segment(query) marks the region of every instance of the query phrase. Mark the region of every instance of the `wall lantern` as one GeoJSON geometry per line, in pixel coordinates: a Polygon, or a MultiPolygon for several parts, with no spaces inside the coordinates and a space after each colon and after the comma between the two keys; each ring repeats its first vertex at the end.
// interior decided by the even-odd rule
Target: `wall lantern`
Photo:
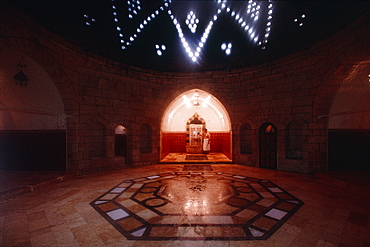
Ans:
{"type": "Polygon", "coordinates": [[[19,72],[14,75],[13,78],[15,80],[15,84],[18,85],[23,86],[27,86],[27,82],[29,81],[28,76],[23,73],[22,69],[27,67],[23,62],[23,55],[21,58],[22,62],[20,63],[18,63],[19,71],[19,72]]]}

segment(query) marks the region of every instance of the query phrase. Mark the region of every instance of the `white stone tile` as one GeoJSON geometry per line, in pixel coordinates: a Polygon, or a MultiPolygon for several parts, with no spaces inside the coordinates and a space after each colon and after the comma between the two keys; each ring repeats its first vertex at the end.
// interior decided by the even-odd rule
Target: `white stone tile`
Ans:
{"type": "Polygon", "coordinates": [[[271,217],[275,219],[281,220],[287,213],[287,212],[277,209],[272,209],[264,215],[271,217]]]}
{"type": "Polygon", "coordinates": [[[144,228],[140,229],[132,233],[133,236],[139,237],[143,235],[146,229],[147,228],[144,228]]]}
{"type": "Polygon", "coordinates": [[[277,187],[271,187],[269,188],[268,188],[271,192],[278,193],[284,192],[279,188],[277,187]]]}
{"type": "Polygon", "coordinates": [[[123,210],[121,209],[117,209],[112,211],[111,211],[107,213],[113,220],[115,220],[123,218],[128,216],[130,215],[123,210]]]}
{"type": "Polygon", "coordinates": [[[114,188],[114,189],[109,192],[111,193],[121,193],[127,188],[119,188],[118,187],[114,188]]]}
{"type": "Polygon", "coordinates": [[[254,238],[255,237],[260,237],[264,235],[264,233],[253,228],[249,228],[250,231],[254,238]]]}

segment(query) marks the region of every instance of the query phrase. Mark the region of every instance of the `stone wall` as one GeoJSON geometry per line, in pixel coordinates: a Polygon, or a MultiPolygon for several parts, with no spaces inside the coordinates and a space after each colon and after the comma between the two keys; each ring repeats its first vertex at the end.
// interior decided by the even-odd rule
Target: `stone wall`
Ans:
{"type": "MultiPolygon", "coordinates": [[[[232,157],[234,162],[245,165],[258,167],[258,135],[260,126],[268,122],[276,125],[278,136],[278,169],[306,173],[327,169],[327,140],[328,118],[318,118],[318,116],[329,114],[332,101],[341,83],[357,65],[369,60],[370,23],[367,16],[359,18],[356,22],[334,36],[308,49],[262,65],[228,71],[215,71],[188,73],[170,73],[145,70],[118,63],[81,50],[44,29],[14,10],[10,10],[5,6],[0,14],[0,51],[23,53],[37,63],[49,76],[57,88],[62,99],[67,117],[67,170],[85,173],[118,168],[125,166],[142,166],[160,162],[160,126],[162,115],[169,104],[181,93],[196,88],[209,92],[213,95],[224,105],[230,116],[232,124],[232,157]],[[300,123],[303,143],[301,159],[286,159],[286,127],[293,121],[300,123]],[[119,125],[126,127],[128,138],[126,159],[114,157],[114,130],[119,125]],[[240,154],[240,127],[246,123],[250,125],[254,134],[251,154],[240,154]],[[151,153],[140,153],[140,129],[144,124],[151,127],[151,153]],[[105,152],[92,157],[93,145],[104,145],[105,152]]],[[[2,81],[1,87],[5,87],[7,82],[2,81]]],[[[8,71],[0,73],[13,73],[8,71]]]]}

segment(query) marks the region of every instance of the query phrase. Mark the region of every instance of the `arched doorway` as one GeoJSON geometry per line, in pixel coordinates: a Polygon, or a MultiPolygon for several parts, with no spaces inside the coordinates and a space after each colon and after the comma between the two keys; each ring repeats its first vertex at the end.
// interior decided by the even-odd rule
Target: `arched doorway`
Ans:
{"type": "Polygon", "coordinates": [[[127,135],[126,128],[121,125],[118,125],[115,130],[115,156],[126,157],[127,155],[127,135]]]}
{"type": "Polygon", "coordinates": [[[183,93],[173,100],[166,110],[163,116],[161,126],[161,160],[171,153],[186,153],[191,151],[187,147],[190,143],[190,137],[198,138],[197,134],[197,130],[193,136],[191,136],[190,128],[194,125],[203,128],[206,126],[211,135],[211,148],[210,152],[223,154],[229,159],[231,159],[231,125],[229,116],[225,108],[217,98],[205,91],[198,89],[194,89],[183,93]],[[196,118],[198,122],[194,122],[196,118]]]}
{"type": "Polygon", "coordinates": [[[261,168],[265,168],[276,169],[277,167],[277,133],[276,128],[273,124],[269,123],[265,123],[260,127],[259,136],[259,165],[261,168]]]}
{"type": "Polygon", "coordinates": [[[196,112],[187,122],[186,127],[186,153],[202,153],[202,135],[201,135],[206,126],[204,119],[200,117],[196,112]]]}

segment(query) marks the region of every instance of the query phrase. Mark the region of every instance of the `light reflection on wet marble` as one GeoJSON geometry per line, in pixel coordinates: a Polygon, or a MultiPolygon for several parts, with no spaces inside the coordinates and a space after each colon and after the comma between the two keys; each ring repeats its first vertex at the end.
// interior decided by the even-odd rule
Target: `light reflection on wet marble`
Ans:
{"type": "Polygon", "coordinates": [[[182,172],[163,173],[143,178],[135,178],[129,181],[124,181],[91,203],[93,207],[119,231],[128,239],[159,240],[181,239],[200,240],[238,240],[267,239],[293,215],[303,204],[300,200],[278,188],[275,184],[264,179],[260,179],[220,172],[214,172],[210,165],[187,165],[182,172]],[[130,229],[133,221],[139,223],[135,229],[130,229]],[[297,203],[292,204],[281,197],[292,199],[297,203]],[[111,200],[107,200],[109,194],[114,194],[111,200]],[[179,221],[173,220],[175,216],[180,216],[179,221]],[[117,193],[117,188],[121,189],[122,193],[117,193]],[[164,229],[172,229],[170,233],[164,229]],[[100,204],[103,199],[107,202],[100,204]],[[136,202],[136,205],[129,202],[136,202]],[[171,220],[166,216],[171,216],[171,220]]]}
{"type": "MultiPolygon", "coordinates": [[[[183,171],[183,165],[157,165],[89,175],[76,179],[67,180],[57,184],[53,184],[0,205],[0,246],[149,246],[193,246],[197,247],[218,246],[310,246],[354,246],[370,246],[369,234],[370,230],[370,195],[321,177],[226,164],[228,165],[211,165],[214,171],[270,181],[306,203],[272,235],[266,240],[255,241],[225,240],[190,241],[183,237],[193,238],[201,236],[227,236],[233,233],[241,234],[233,227],[222,229],[218,226],[197,226],[181,225],[187,222],[217,224],[220,220],[217,215],[164,215],[160,224],[171,224],[170,227],[153,227],[153,236],[163,236],[164,232],[172,239],[166,240],[129,240],[110,223],[93,207],[89,203],[94,201],[104,193],[109,192],[106,200],[96,200],[96,206],[110,208],[109,202],[117,196],[115,188],[127,188],[132,182],[123,183],[122,181],[131,181],[137,178],[145,178],[167,173],[163,178],[174,178],[170,173],[183,171]]],[[[141,213],[143,217],[156,221],[156,213],[129,199],[143,184],[136,183],[136,189],[121,194],[116,200],[133,213],[141,213]]],[[[222,215],[222,221],[229,223],[231,218],[234,223],[243,222],[245,218],[253,218],[272,202],[267,201],[233,215],[222,215]]],[[[135,218],[127,217],[118,221],[135,236],[143,236],[148,228],[142,227],[142,223],[135,218]]],[[[293,205],[299,202],[287,196],[284,203],[275,209],[281,211],[289,211],[293,205]]],[[[265,215],[257,224],[263,229],[278,219],[265,215]]],[[[270,189],[266,190],[259,184],[254,184],[254,189],[259,193],[263,193],[272,200],[270,189]]],[[[248,231],[257,238],[266,234],[260,229],[249,226],[248,231]]],[[[272,192],[280,196],[281,192],[272,192]]],[[[282,215],[274,214],[276,218],[282,215]]]]}
{"type": "Polygon", "coordinates": [[[201,215],[220,214],[217,211],[217,207],[222,207],[225,201],[236,193],[232,187],[228,183],[220,182],[218,178],[214,177],[207,177],[201,174],[192,174],[188,176],[184,176],[171,180],[164,181],[158,194],[158,195],[179,206],[182,212],[176,212],[187,215],[201,215]]]}

